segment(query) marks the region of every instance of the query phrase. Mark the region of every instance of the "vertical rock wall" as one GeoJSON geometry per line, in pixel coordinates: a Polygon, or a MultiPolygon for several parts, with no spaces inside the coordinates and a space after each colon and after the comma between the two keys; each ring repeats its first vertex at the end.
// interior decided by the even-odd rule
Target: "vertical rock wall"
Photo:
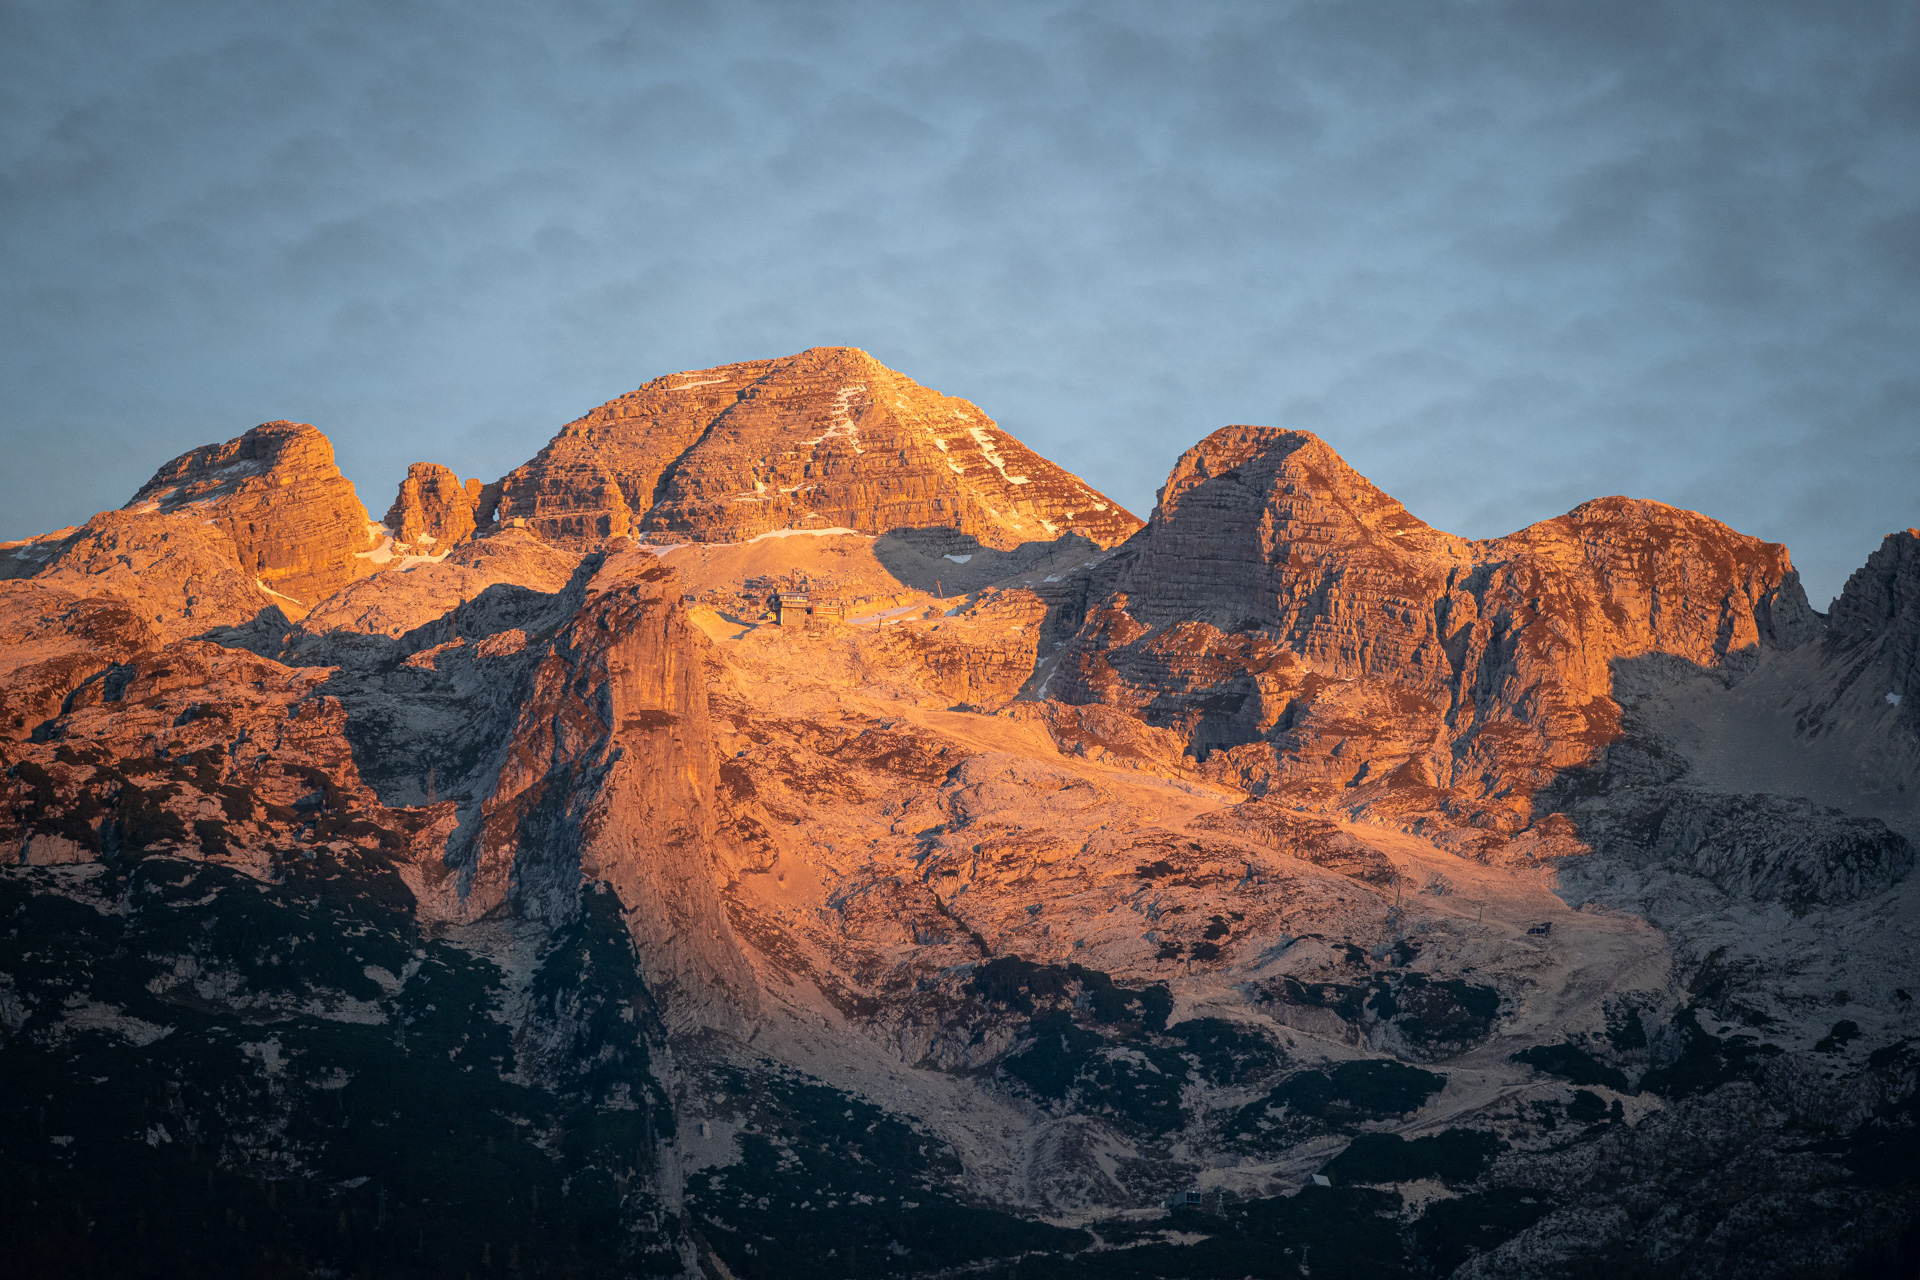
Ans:
{"type": "Polygon", "coordinates": [[[439,552],[448,550],[471,535],[476,527],[475,511],[482,493],[481,481],[472,478],[463,485],[454,472],[443,466],[425,462],[412,464],[384,521],[397,540],[411,546],[424,546],[439,552]]]}
{"type": "Polygon", "coordinates": [[[474,913],[504,906],[538,919],[565,920],[576,910],[581,879],[607,882],[618,894],[652,988],[675,1019],[729,1023],[756,1007],[753,982],[724,915],[714,781],[717,767],[701,653],[704,642],[684,614],[677,577],[645,551],[610,556],[590,583],[578,614],[553,640],[531,678],[497,783],[482,808],[467,893],[474,913]]]}

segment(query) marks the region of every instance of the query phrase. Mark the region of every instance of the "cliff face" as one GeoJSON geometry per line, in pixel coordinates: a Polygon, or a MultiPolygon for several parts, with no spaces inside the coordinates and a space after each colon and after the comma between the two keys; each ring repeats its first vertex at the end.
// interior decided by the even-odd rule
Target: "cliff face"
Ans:
{"type": "Polygon", "coordinates": [[[1481,823],[1525,825],[1526,797],[1558,771],[1587,760],[1618,732],[1614,664],[1656,653],[1708,668],[1797,645],[1817,630],[1784,548],[1749,538],[1695,513],[1624,498],[1600,499],[1504,538],[1472,543],[1429,528],[1352,470],[1320,440],[1304,433],[1232,426],[1216,433],[1180,459],[1150,526],[1121,553],[1107,595],[1092,604],[1048,688],[1069,703],[1110,702],[1187,733],[1199,752],[1247,746],[1238,759],[1257,778],[1295,777],[1343,787],[1393,777],[1403,786],[1451,788],[1476,805],[1481,823]]]}
{"type": "Polygon", "coordinates": [[[951,527],[1001,550],[1079,532],[1104,547],[1118,543],[1140,525],[1136,518],[1062,469],[1032,453],[970,403],[925,389],[855,349],[815,348],[785,359],[736,364],[660,378],[568,425],[535,459],[502,479],[497,514],[502,521],[521,520],[551,542],[584,547],[637,530],[713,542],[739,541],[787,528],[845,528],[874,535],[901,528],[951,527]]]}
{"type": "Polygon", "coordinates": [[[1869,557],[1865,565],[1851,575],[1840,596],[1834,601],[1830,615],[1830,646],[1837,650],[1864,645],[1876,646],[1892,685],[1890,691],[1910,716],[1920,717],[1920,530],[1910,529],[1889,535],[1869,557]]]}
{"type": "Polygon", "coordinates": [[[588,581],[578,612],[539,656],[521,694],[520,711],[491,793],[480,809],[463,889],[468,914],[480,914],[503,902],[530,918],[565,921],[576,911],[581,880],[609,883],[624,906],[648,982],[678,1019],[730,1025],[757,1007],[754,985],[721,907],[722,869],[714,788],[717,750],[708,716],[704,639],[688,622],[676,576],[645,551],[611,556],[588,581]]]}
{"type": "Polygon", "coordinates": [[[463,485],[452,470],[433,463],[416,463],[411,466],[384,521],[399,542],[437,553],[452,548],[475,532],[475,512],[484,487],[478,479],[470,479],[463,485]]]}
{"type": "Polygon", "coordinates": [[[373,546],[367,513],[350,482],[338,470],[329,440],[310,425],[277,420],[261,425],[226,443],[202,446],[166,463],[123,509],[135,513],[191,513],[212,522],[233,540],[242,570],[286,600],[290,612],[301,613],[355,579],[373,573],[376,567],[364,554],[373,546]]]}

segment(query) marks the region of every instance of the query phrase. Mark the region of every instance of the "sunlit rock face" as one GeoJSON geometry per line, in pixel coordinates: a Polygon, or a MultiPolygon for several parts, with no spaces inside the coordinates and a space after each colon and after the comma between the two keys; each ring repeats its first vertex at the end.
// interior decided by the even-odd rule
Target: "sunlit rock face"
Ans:
{"type": "Polygon", "coordinates": [[[775,530],[844,528],[873,535],[904,528],[951,528],[1002,550],[1078,532],[1104,547],[1121,541],[1140,525],[1138,519],[1067,472],[1030,451],[970,403],[926,389],[854,348],[815,348],[781,360],[749,362],[661,377],[571,423],[535,458],[500,483],[498,518],[518,519],[557,544],[584,546],[638,531],[702,541],[740,541],[775,530]]]}
{"type": "Polygon", "coordinates": [[[1912,705],[1918,534],[1889,537],[1825,620],[1806,607],[1785,551],[1685,510],[1607,497],[1504,538],[1469,542],[1426,526],[1307,433],[1229,426],[1182,456],[1145,528],[952,401],[840,348],[661,379],[576,423],[498,485],[412,467],[375,546],[312,429],[277,423],[171,463],[131,508],[0,550],[0,1233],[22,1274],[127,1273],[845,1277],[1848,1275],[1895,1263],[1916,1215],[1920,756],[1912,705]]]}
{"type": "Polygon", "coordinates": [[[446,551],[470,536],[475,528],[475,512],[484,486],[474,478],[463,484],[449,468],[431,463],[412,463],[384,520],[398,542],[433,552],[446,551]]]}
{"type": "Polygon", "coordinates": [[[1618,732],[1611,692],[1617,662],[1659,653],[1708,668],[1755,662],[1761,650],[1788,650],[1814,635],[1817,625],[1783,547],[1754,540],[1695,513],[1626,498],[1599,499],[1504,538],[1471,542],[1431,529],[1347,466],[1325,443],[1306,433],[1230,426],[1190,450],[1175,467],[1150,526],[1117,557],[1109,595],[1092,603],[1048,690],[1065,700],[1130,706],[1155,723],[1180,726],[1201,752],[1260,744],[1243,755],[1250,769],[1344,785],[1397,776],[1405,785],[1451,789],[1502,825],[1522,820],[1526,808],[1485,803],[1530,794],[1558,771],[1587,761],[1618,732]]]}
{"type": "Polygon", "coordinates": [[[190,511],[169,513],[102,512],[65,538],[32,579],[38,587],[126,601],[161,641],[226,635],[236,628],[250,628],[260,643],[270,643],[286,629],[283,601],[241,568],[238,548],[217,524],[190,511]]]}
{"type": "Polygon", "coordinates": [[[235,439],[194,449],[161,467],[124,508],[132,513],[186,513],[211,522],[234,541],[241,569],[290,602],[290,611],[304,612],[351,581],[373,573],[377,566],[366,554],[374,547],[368,516],[352,485],[336,468],[331,442],[311,425],[278,420],[255,427],[235,439]]]}

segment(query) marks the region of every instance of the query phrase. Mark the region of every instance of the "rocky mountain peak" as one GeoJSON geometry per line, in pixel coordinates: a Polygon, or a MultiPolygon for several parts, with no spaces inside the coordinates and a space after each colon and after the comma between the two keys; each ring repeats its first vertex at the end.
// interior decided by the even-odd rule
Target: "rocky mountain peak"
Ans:
{"type": "Polygon", "coordinates": [[[555,544],[583,549],[635,531],[706,542],[737,541],[784,529],[847,529],[875,535],[902,528],[951,528],[1001,550],[1079,532],[1101,546],[1115,545],[1140,526],[1137,518],[1069,473],[1030,451],[969,402],[928,390],[855,348],[822,347],[777,360],[748,362],[660,377],[568,424],[537,457],[501,480],[497,519],[520,522],[555,544]]]}
{"type": "Polygon", "coordinates": [[[1503,538],[1469,542],[1421,523],[1310,433],[1231,426],[1209,437],[1179,460],[1148,530],[1119,553],[1106,600],[1091,605],[1047,687],[1066,702],[1127,706],[1186,734],[1197,756],[1228,747],[1252,786],[1355,784],[1392,775],[1462,792],[1463,806],[1509,797],[1479,814],[1484,825],[1524,825],[1525,795],[1603,748],[1619,729],[1613,694],[1618,662],[1659,654],[1710,669],[1797,646],[1818,630],[1785,550],[1694,513],[1643,500],[1604,497],[1503,538]]]}
{"type": "Polygon", "coordinates": [[[477,479],[469,479],[463,484],[452,470],[436,463],[413,463],[383,521],[398,542],[438,550],[448,549],[470,536],[476,528],[475,513],[485,486],[477,479]]]}
{"type": "Polygon", "coordinates": [[[352,485],[338,470],[330,440],[310,424],[273,420],[230,440],[190,450],[162,466],[122,510],[138,513],[172,514],[191,508],[230,536],[237,550],[241,568],[274,593],[291,613],[300,613],[376,567],[366,553],[373,544],[367,513],[352,485]]]}
{"type": "Polygon", "coordinates": [[[1837,646],[1879,642],[1893,687],[1887,693],[1910,716],[1920,716],[1920,529],[1908,529],[1890,535],[1849,578],[1830,610],[1831,641],[1837,646]]]}
{"type": "Polygon", "coordinates": [[[1909,713],[1920,637],[1920,530],[1889,537],[1823,620],[1808,608],[1785,548],[1663,503],[1603,497],[1500,538],[1468,541],[1423,523],[1310,433],[1233,425],[1181,456],[1145,528],[983,417],[847,348],[658,378],[564,428],[531,463],[491,486],[425,462],[408,470],[378,546],[319,432],[277,422],[175,459],[128,508],[0,550],[0,1081],[0,1218],[20,1274],[558,1275],[913,1280],[959,1275],[1191,1276],[1902,1275],[1920,1204],[1920,957],[1908,930],[1920,913],[1920,736],[1909,713]],[[332,592],[290,621],[260,582],[284,591],[332,592]]]}
{"type": "Polygon", "coordinates": [[[1351,583],[1365,577],[1397,597],[1425,596],[1453,568],[1469,560],[1465,541],[1430,528],[1357,472],[1312,433],[1251,426],[1230,426],[1215,432],[1181,456],[1161,493],[1150,534],[1123,582],[1133,616],[1150,626],[1185,619],[1208,622],[1224,630],[1262,629],[1288,631],[1300,627],[1323,578],[1332,573],[1351,583]]]}

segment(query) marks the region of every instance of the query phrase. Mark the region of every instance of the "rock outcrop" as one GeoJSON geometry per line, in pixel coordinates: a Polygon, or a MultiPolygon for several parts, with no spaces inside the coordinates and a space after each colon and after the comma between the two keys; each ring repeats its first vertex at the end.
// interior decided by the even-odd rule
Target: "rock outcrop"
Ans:
{"type": "Polygon", "coordinates": [[[453,471],[439,464],[412,463],[384,520],[398,542],[433,553],[446,552],[471,535],[476,527],[475,513],[484,487],[478,479],[469,479],[463,485],[453,471]]]}
{"type": "Polygon", "coordinates": [[[402,639],[450,615],[454,610],[496,588],[514,588],[548,595],[564,588],[580,564],[580,556],[542,542],[524,530],[510,529],[456,545],[446,554],[360,580],[326,600],[304,618],[291,644],[301,654],[318,653],[327,638],[348,634],[402,639]]]}
{"type": "Polygon", "coordinates": [[[192,637],[224,637],[238,627],[251,629],[260,644],[271,645],[284,633],[287,621],[274,596],[243,571],[233,541],[217,527],[190,513],[139,514],[120,511],[99,513],[67,540],[65,547],[38,573],[34,581],[85,596],[111,595],[127,602],[163,642],[192,637]]]}
{"type": "Polygon", "coordinates": [[[568,920],[577,912],[581,880],[611,884],[625,906],[648,983],[681,1021],[733,1026],[757,1008],[755,988],[721,905],[715,740],[709,722],[703,637],[689,624],[676,575],[643,550],[610,556],[588,584],[578,612],[538,658],[491,795],[484,803],[464,878],[469,910],[477,914],[504,902],[533,919],[568,920]]]}
{"type": "Polygon", "coordinates": [[[1834,650],[1873,648],[1892,687],[1888,690],[1914,723],[1920,723],[1920,530],[1910,529],[1890,535],[1849,578],[1830,611],[1829,647],[1834,650]]]}
{"type": "Polygon", "coordinates": [[[338,471],[330,441],[310,425],[277,420],[256,427],[230,441],[197,448],[165,464],[123,509],[134,513],[188,513],[212,522],[234,541],[241,568],[282,599],[290,613],[301,613],[357,578],[370,575],[377,567],[366,554],[374,543],[367,514],[351,483],[338,471]]]}
{"type": "Polygon", "coordinates": [[[35,582],[0,583],[0,739],[26,740],[41,724],[58,715],[68,695],[83,684],[139,653],[159,648],[159,637],[130,603],[112,596],[90,597],[35,582]]]}
{"type": "Polygon", "coordinates": [[[1611,697],[1614,663],[1657,652],[1705,667],[1753,662],[1760,648],[1789,648],[1814,635],[1817,625],[1783,547],[1749,538],[1695,513],[1626,498],[1599,499],[1504,538],[1471,542],[1431,529],[1352,470],[1324,443],[1307,433],[1230,426],[1182,456],[1147,530],[1105,568],[1107,594],[1092,603],[1047,689],[1068,702],[1119,704],[1188,734],[1197,754],[1249,744],[1235,762],[1257,787],[1290,778],[1341,788],[1390,780],[1400,788],[1448,789],[1473,810],[1475,824],[1514,829],[1527,822],[1527,797],[1561,771],[1586,761],[1618,732],[1618,710],[1611,697]]]}
{"type": "Polygon", "coordinates": [[[951,528],[1004,551],[1078,532],[1103,547],[1117,544],[1139,527],[1138,519],[1064,470],[1028,450],[972,404],[922,387],[854,348],[815,348],[781,360],[749,362],[661,377],[567,425],[537,457],[499,482],[498,519],[523,521],[544,539],[582,549],[636,531],[700,541],[739,541],[777,530],[843,528],[874,535],[905,528],[951,528]]]}

